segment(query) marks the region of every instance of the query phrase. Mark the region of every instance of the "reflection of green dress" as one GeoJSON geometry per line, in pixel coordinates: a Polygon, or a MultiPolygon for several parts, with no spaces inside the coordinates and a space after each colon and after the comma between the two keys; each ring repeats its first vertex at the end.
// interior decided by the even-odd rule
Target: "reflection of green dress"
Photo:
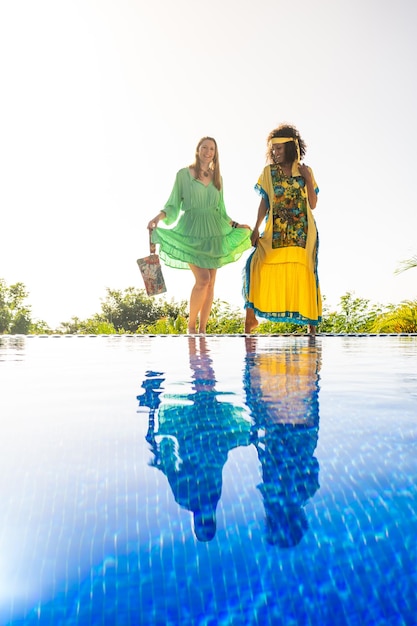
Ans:
{"type": "Polygon", "coordinates": [[[173,189],[164,209],[166,217],[163,221],[168,226],[176,223],[172,228],[157,227],[152,233],[152,241],[160,245],[159,254],[166,265],[181,269],[189,269],[189,263],[202,268],[216,269],[239,259],[243,252],[251,247],[250,230],[242,228],[234,228],[230,226],[231,219],[226,212],[223,195],[223,190],[219,191],[212,182],[207,186],[193,178],[188,167],[178,171],[173,189]]]}
{"type": "Polygon", "coordinates": [[[243,409],[232,404],[217,400],[215,391],[201,391],[193,394],[185,395],[165,396],[165,401],[175,398],[178,404],[162,403],[158,416],[159,427],[155,436],[159,443],[160,459],[160,468],[167,476],[177,503],[191,511],[197,511],[205,505],[211,507],[214,511],[221,495],[222,479],[222,470],[230,450],[236,447],[250,445],[250,421],[243,416],[243,409]]]}

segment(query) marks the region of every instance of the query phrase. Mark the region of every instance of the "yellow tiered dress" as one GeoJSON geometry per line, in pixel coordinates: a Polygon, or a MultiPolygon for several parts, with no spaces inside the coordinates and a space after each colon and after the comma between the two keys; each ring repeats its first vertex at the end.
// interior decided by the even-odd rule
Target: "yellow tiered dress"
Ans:
{"type": "MultiPolygon", "coordinates": [[[[267,206],[265,229],[259,239],[256,247],[246,262],[244,278],[245,308],[252,308],[256,316],[275,322],[288,322],[302,324],[316,325],[321,321],[322,305],[317,269],[318,253],[318,233],[308,198],[304,178],[300,176],[283,176],[275,165],[268,165],[264,169],[255,188],[264,199],[267,206]]],[[[318,188],[313,175],[313,183],[317,193],[318,188]]]]}

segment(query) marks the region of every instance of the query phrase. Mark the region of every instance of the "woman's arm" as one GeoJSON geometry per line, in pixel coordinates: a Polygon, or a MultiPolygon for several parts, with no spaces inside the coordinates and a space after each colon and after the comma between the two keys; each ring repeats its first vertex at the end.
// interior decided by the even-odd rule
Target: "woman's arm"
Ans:
{"type": "Polygon", "coordinates": [[[151,219],[147,226],[148,230],[152,230],[157,227],[159,221],[166,218],[166,214],[165,211],[161,211],[152,219],[151,219]]]}
{"type": "Polygon", "coordinates": [[[317,203],[317,194],[314,187],[313,179],[310,168],[304,164],[300,164],[299,170],[304,179],[306,183],[308,198],[309,203],[312,210],[316,207],[317,203]]]}
{"type": "Polygon", "coordinates": [[[164,207],[148,224],[147,228],[151,230],[156,227],[161,219],[165,222],[166,225],[172,225],[177,219],[182,207],[183,195],[182,186],[184,178],[184,169],[177,172],[174,185],[169,198],[164,207]]]}
{"type": "Polygon", "coordinates": [[[246,224],[241,224],[236,221],[231,219],[227,213],[224,200],[223,189],[223,185],[220,191],[219,203],[219,207],[222,213],[226,216],[229,221],[230,226],[233,228],[245,228],[250,230],[250,226],[246,224]]]}
{"type": "Polygon", "coordinates": [[[262,198],[259,205],[258,210],[256,223],[251,235],[251,242],[254,247],[256,245],[259,238],[259,228],[265,218],[267,211],[267,206],[264,198],[262,198]]]}

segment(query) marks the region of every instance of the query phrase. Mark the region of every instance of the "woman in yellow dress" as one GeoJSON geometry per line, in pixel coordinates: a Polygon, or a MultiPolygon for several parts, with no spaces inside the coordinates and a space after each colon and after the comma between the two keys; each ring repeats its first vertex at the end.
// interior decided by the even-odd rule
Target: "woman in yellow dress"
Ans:
{"type": "Polygon", "coordinates": [[[255,249],[247,260],[244,279],[244,289],[246,316],[245,333],[250,333],[258,324],[257,316],[275,322],[289,322],[308,326],[309,333],[314,335],[322,313],[321,297],[317,269],[318,235],[312,210],[316,207],[318,188],[311,168],[300,162],[306,151],[306,146],[297,129],[291,125],[284,124],[269,132],[267,154],[268,161],[255,187],[261,196],[256,223],[251,236],[251,241],[255,249]],[[265,219],[265,229],[261,236],[258,230],[265,219]]]}

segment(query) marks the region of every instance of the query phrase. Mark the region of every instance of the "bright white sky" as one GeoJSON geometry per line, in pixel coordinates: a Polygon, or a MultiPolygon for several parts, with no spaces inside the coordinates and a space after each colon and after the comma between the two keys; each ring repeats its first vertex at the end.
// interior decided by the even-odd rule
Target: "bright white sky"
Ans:
{"type": "MultiPolygon", "coordinates": [[[[135,259],[148,254],[147,223],[167,200],[178,169],[192,162],[199,137],[212,134],[218,141],[227,210],[233,219],[253,225],[259,200],[253,187],[265,162],[266,136],[281,121],[296,124],[308,146],[305,162],[312,167],[321,190],[315,215],[320,235],[319,273],[323,295],[333,309],[347,291],[382,304],[417,298],[417,269],[393,275],[400,261],[417,254],[417,209],[414,191],[417,137],[416,58],[417,3],[413,0],[301,0],[295,3],[276,0],[211,0],[210,4],[181,0],[0,0],[0,119],[1,213],[0,276],[9,284],[19,281],[27,286],[33,318],[45,320],[52,328],[74,316],[85,318],[99,311],[107,288],[144,287],[135,259]]],[[[242,307],[241,287],[242,260],[218,271],[216,297],[242,307]]],[[[192,283],[191,272],[164,268],[169,298],[188,299],[192,283]]]]}

